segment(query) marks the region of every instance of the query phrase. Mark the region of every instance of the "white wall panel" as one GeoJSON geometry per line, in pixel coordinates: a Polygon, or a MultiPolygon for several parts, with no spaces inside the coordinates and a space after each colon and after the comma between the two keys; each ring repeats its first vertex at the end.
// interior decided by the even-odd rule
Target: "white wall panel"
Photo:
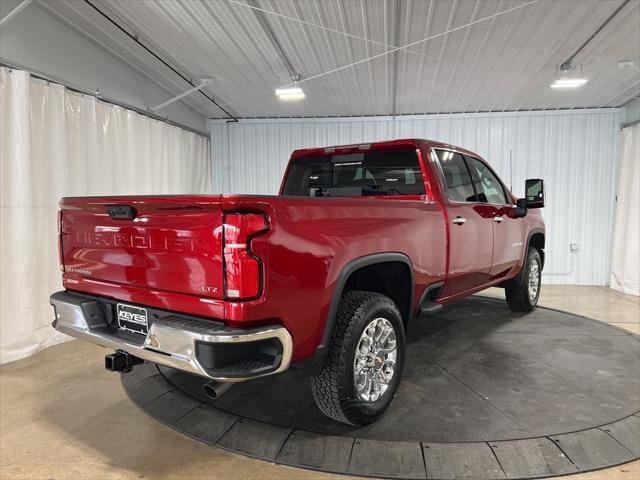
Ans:
{"type": "Polygon", "coordinates": [[[545,280],[550,283],[583,284],[608,284],[611,237],[613,216],[615,171],[621,116],[620,108],[586,110],[444,115],[370,118],[245,120],[237,123],[210,122],[214,190],[223,193],[275,194],[292,149],[355,143],[410,137],[432,139],[459,145],[481,154],[493,165],[506,183],[512,178],[516,195],[523,195],[525,178],[544,177],[546,184],[547,206],[543,212],[547,225],[547,264],[545,268],[545,280]],[[569,244],[577,243],[578,253],[570,253],[569,244]],[[510,169],[510,152],[513,159],[510,169]]]}

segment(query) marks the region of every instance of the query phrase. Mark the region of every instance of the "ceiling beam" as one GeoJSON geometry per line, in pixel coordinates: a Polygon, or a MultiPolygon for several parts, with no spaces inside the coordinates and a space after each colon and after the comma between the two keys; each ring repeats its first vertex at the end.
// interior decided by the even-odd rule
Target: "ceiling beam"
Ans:
{"type": "Polygon", "coordinates": [[[298,81],[301,75],[294,68],[292,63],[284,51],[280,43],[276,37],[263,12],[256,4],[255,0],[248,0],[247,4],[251,7],[254,14],[263,31],[267,37],[283,63],[289,75],[289,81],[294,82],[298,81]]]}
{"type": "Polygon", "coordinates": [[[575,58],[579,53],[583,51],[586,46],[611,22],[614,17],[618,15],[621,10],[628,4],[629,4],[631,0],[624,0],[616,9],[598,28],[579,48],[564,61],[560,64],[560,70],[564,71],[571,70],[573,67],[572,63],[575,58]]]}
{"type": "Polygon", "coordinates": [[[34,0],[23,0],[20,4],[15,7],[12,11],[0,20],[0,26],[6,25],[8,22],[30,4],[34,0]]]}
{"type": "Polygon", "coordinates": [[[200,81],[200,84],[171,98],[168,100],[150,109],[153,112],[161,109],[195,92],[200,90],[204,87],[213,83],[213,79],[204,79],[200,81]]]}
{"type": "Polygon", "coordinates": [[[143,43],[139,39],[137,35],[132,34],[122,26],[88,0],[83,1],[114,26],[142,48],[174,73],[193,87],[198,87],[198,92],[205,97],[227,116],[231,121],[237,121],[237,117],[220,104],[212,97],[202,90],[189,78],[180,72],[143,43]]]}

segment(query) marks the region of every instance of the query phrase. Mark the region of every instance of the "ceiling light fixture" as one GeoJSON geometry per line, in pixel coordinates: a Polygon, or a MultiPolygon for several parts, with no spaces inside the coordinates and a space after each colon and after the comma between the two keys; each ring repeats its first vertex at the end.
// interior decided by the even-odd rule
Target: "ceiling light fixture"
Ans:
{"type": "Polygon", "coordinates": [[[623,69],[628,68],[632,68],[636,67],[636,63],[634,61],[630,60],[623,60],[618,62],[618,68],[623,69]]]}
{"type": "Polygon", "coordinates": [[[589,80],[582,78],[560,78],[556,79],[554,83],[550,85],[552,89],[553,88],[559,89],[570,88],[577,88],[586,84],[589,80]]]}
{"type": "Polygon", "coordinates": [[[275,94],[279,97],[280,100],[286,101],[290,101],[301,100],[305,98],[305,95],[302,89],[298,87],[291,87],[289,88],[280,88],[275,90],[275,94]]]}

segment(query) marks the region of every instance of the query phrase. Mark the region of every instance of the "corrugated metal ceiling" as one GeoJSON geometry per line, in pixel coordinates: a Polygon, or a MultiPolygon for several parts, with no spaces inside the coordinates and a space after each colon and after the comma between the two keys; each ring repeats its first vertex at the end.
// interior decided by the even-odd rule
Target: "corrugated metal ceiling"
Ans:
{"type": "MultiPolygon", "coordinates": [[[[523,110],[620,106],[640,94],[640,0],[631,0],[575,59],[573,75],[582,75],[590,81],[578,90],[554,90],[549,87],[556,74],[556,67],[568,57],[622,4],[622,0],[478,0],[224,0],[217,1],[179,0],[147,1],[91,0],[99,8],[179,70],[194,79],[213,78],[214,82],[206,91],[237,117],[348,116],[523,110]],[[275,97],[273,89],[290,83],[291,73],[300,74],[307,98],[300,102],[282,102],[275,97]],[[635,60],[635,67],[618,68],[618,61],[635,60]]],[[[176,94],[189,88],[187,84],[118,30],[84,2],[66,0],[42,4],[176,94]]],[[[186,101],[209,117],[219,118],[225,115],[203,96],[194,93],[186,101]]]]}

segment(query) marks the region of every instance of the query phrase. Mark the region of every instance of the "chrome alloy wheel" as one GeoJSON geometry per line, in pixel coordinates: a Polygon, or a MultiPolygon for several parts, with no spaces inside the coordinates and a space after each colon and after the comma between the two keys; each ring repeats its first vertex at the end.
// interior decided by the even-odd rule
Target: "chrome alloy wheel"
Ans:
{"type": "Polygon", "coordinates": [[[366,326],[357,344],[354,361],[354,381],[358,397],[362,400],[369,402],[373,402],[379,399],[386,391],[394,375],[397,356],[397,343],[395,330],[391,322],[384,318],[376,318],[366,326]]]}
{"type": "Polygon", "coordinates": [[[532,258],[530,262],[529,270],[528,287],[528,291],[529,299],[532,304],[535,302],[539,289],[540,283],[540,274],[539,263],[536,258],[532,258]]]}

